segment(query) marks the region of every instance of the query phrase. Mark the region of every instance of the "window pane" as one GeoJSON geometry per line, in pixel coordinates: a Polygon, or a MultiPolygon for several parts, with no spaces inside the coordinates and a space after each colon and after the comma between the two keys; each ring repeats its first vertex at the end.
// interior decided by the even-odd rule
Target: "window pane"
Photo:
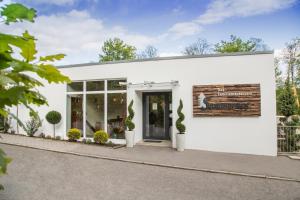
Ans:
{"type": "Polygon", "coordinates": [[[81,94],[78,95],[68,95],[67,102],[68,110],[67,108],[68,114],[67,112],[68,117],[67,120],[67,125],[68,129],[72,128],[76,128],[82,131],[81,132],[83,135],[83,95],[81,94]]]}
{"type": "Polygon", "coordinates": [[[126,93],[122,94],[121,93],[117,93],[115,94],[108,94],[107,99],[108,97],[107,106],[107,120],[108,118],[107,128],[110,138],[124,139],[125,137],[125,126],[124,122],[126,117],[126,93]]]}
{"type": "Polygon", "coordinates": [[[83,91],[83,82],[73,82],[67,85],[67,92],[78,92],[83,91]]]}
{"type": "Polygon", "coordinates": [[[87,94],[86,97],[86,137],[93,137],[95,132],[99,130],[104,130],[104,94],[87,94]]]}
{"type": "Polygon", "coordinates": [[[104,89],[104,81],[89,81],[91,82],[87,82],[86,89],[87,87],[87,91],[103,91],[104,89]]]}
{"type": "Polygon", "coordinates": [[[107,87],[108,90],[126,90],[126,85],[119,84],[122,83],[126,83],[126,80],[108,80],[107,83],[108,84],[107,87]]]}

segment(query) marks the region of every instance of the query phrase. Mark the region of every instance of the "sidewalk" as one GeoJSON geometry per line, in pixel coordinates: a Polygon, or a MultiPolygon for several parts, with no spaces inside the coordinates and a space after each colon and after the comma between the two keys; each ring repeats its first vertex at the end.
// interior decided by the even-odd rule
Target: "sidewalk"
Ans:
{"type": "Polygon", "coordinates": [[[168,167],[185,168],[202,171],[208,171],[218,173],[223,172],[231,174],[239,173],[247,175],[275,177],[279,177],[300,180],[300,161],[291,159],[283,156],[274,157],[266,156],[244,155],[240,154],[220,153],[196,150],[186,150],[183,152],[178,152],[173,149],[165,147],[158,147],[137,145],[133,148],[120,148],[116,149],[100,146],[66,142],[67,141],[58,141],[39,138],[33,138],[21,136],[4,134],[0,134],[1,136],[0,143],[5,144],[9,144],[25,146],[41,149],[87,156],[115,160],[120,160],[130,162],[145,164],[156,165],[168,167]]]}

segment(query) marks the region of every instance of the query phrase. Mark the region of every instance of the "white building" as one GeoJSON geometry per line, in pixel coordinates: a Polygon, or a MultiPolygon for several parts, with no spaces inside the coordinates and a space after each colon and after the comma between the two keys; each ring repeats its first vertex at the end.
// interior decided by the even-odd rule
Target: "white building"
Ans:
{"type": "MultiPolygon", "coordinates": [[[[144,60],[81,64],[64,66],[59,67],[62,73],[70,77],[73,83],[68,85],[49,85],[39,90],[48,99],[49,107],[45,106],[36,109],[43,120],[47,112],[51,110],[59,111],[63,117],[61,122],[56,128],[56,134],[66,139],[66,133],[69,128],[77,128],[81,130],[85,138],[93,137],[93,131],[103,129],[109,133],[113,142],[124,143],[124,121],[128,104],[132,99],[134,103],[133,108],[135,112],[134,122],[136,126],[135,131],[135,143],[146,139],[171,140],[172,147],[176,146],[176,131],[175,122],[178,116],[176,111],[178,107],[180,98],[183,102],[183,112],[185,116],[184,123],[186,127],[186,148],[212,151],[267,155],[277,155],[276,139],[275,82],[273,52],[258,52],[252,53],[218,54],[198,56],[186,56],[148,59],[144,60]],[[200,106],[202,101],[207,107],[200,106]]],[[[41,131],[47,134],[52,134],[52,127],[45,119],[41,131]]],[[[28,118],[28,110],[22,107],[19,110],[19,117],[25,122],[28,118]]]]}

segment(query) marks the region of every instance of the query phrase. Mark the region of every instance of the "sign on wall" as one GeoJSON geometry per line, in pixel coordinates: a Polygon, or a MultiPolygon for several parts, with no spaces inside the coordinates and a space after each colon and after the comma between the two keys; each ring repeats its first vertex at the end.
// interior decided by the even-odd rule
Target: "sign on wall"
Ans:
{"type": "Polygon", "coordinates": [[[227,84],[225,85],[199,85],[193,86],[193,117],[210,116],[261,116],[261,105],[260,84],[227,84]]]}

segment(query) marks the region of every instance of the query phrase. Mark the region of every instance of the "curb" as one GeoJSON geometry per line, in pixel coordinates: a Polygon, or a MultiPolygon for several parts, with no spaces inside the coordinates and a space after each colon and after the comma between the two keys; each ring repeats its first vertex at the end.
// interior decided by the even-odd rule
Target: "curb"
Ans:
{"type": "Polygon", "coordinates": [[[167,168],[178,169],[190,171],[195,171],[211,173],[220,174],[239,176],[249,177],[253,178],[268,179],[272,180],[285,181],[296,182],[300,183],[299,179],[290,178],[277,176],[271,176],[259,174],[254,174],[238,172],[221,170],[214,170],[205,168],[201,168],[187,167],[176,165],[161,164],[157,163],[142,161],[126,159],[109,157],[105,156],[100,156],[96,155],[79,153],[68,151],[62,151],[50,149],[35,147],[18,144],[7,143],[1,141],[0,144],[3,144],[13,146],[21,147],[39,150],[46,151],[63,154],[86,157],[90,158],[106,160],[121,162],[137,164],[152,166],[162,167],[167,168]]]}

